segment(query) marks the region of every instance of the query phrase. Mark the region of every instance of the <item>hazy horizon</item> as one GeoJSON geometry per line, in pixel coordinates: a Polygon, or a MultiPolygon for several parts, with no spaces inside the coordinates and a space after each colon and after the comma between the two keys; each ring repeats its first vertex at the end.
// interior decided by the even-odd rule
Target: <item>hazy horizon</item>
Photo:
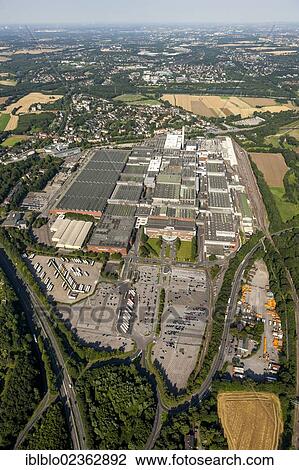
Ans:
{"type": "Polygon", "coordinates": [[[50,3],[46,0],[19,0],[9,3],[5,0],[0,0],[1,15],[0,20],[1,25],[10,24],[60,24],[103,25],[124,24],[128,25],[139,24],[234,24],[269,23],[273,22],[280,23],[295,23],[299,22],[298,0],[285,0],[282,4],[281,0],[253,0],[245,5],[238,0],[183,0],[152,0],[145,5],[139,0],[113,0],[113,2],[105,0],[100,1],[94,0],[52,0],[50,3]]]}

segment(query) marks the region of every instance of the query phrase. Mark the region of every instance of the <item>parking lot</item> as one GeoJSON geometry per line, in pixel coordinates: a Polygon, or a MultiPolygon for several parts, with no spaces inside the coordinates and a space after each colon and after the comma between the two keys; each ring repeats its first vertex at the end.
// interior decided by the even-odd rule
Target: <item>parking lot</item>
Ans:
{"type": "Polygon", "coordinates": [[[169,285],[166,289],[166,301],[164,313],[162,319],[161,334],[153,349],[152,361],[154,361],[157,367],[164,373],[174,389],[180,390],[185,388],[189,377],[195,367],[202,342],[208,318],[208,294],[206,274],[202,271],[173,268],[172,272],[168,279],[169,285]]]}
{"type": "Polygon", "coordinates": [[[48,296],[53,297],[53,299],[59,303],[64,303],[69,304],[83,299],[94,292],[96,285],[98,281],[101,268],[101,264],[93,261],[82,260],[75,258],[73,259],[65,257],[53,257],[37,255],[29,255],[27,259],[31,270],[48,296]]]}
{"type": "Polygon", "coordinates": [[[137,318],[134,325],[134,331],[143,336],[148,336],[153,333],[154,321],[155,323],[156,309],[159,286],[159,278],[160,268],[157,266],[139,266],[139,279],[135,286],[138,298],[137,318]]]}
{"type": "Polygon", "coordinates": [[[65,320],[69,319],[73,327],[76,328],[78,336],[87,342],[101,347],[114,349],[131,350],[133,347],[133,341],[122,336],[117,330],[117,326],[121,296],[119,288],[113,284],[107,283],[99,283],[93,295],[67,309],[60,309],[65,320]]]}

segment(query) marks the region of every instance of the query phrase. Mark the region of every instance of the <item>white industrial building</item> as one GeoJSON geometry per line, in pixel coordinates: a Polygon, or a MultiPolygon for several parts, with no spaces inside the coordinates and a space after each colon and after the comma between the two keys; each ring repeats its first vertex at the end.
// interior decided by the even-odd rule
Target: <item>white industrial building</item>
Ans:
{"type": "Polygon", "coordinates": [[[82,248],[88,236],[93,225],[93,223],[91,222],[72,220],[59,216],[51,227],[51,232],[53,233],[52,238],[53,243],[55,243],[57,248],[61,248],[73,250],[78,250],[82,248]]]}

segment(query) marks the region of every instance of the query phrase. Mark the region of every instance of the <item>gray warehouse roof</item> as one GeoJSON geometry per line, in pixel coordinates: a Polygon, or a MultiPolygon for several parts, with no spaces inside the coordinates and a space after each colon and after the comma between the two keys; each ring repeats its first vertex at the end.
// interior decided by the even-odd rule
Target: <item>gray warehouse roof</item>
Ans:
{"type": "Polygon", "coordinates": [[[230,198],[228,193],[221,193],[209,192],[208,198],[209,202],[209,205],[212,209],[213,207],[218,208],[229,208],[231,207],[231,203],[230,198]]]}
{"type": "Polygon", "coordinates": [[[115,218],[108,215],[104,215],[99,222],[96,227],[88,244],[88,246],[92,246],[126,248],[130,240],[135,220],[134,218],[115,218]]]}
{"type": "Polygon", "coordinates": [[[180,194],[180,185],[178,184],[170,184],[160,183],[162,184],[157,184],[155,190],[154,194],[154,198],[158,199],[171,200],[179,200],[180,194]]]}
{"type": "Polygon", "coordinates": [[[126,202],[125,201],[131,202],[138,203],[141,195],[142,193],[143,188],[142,184],[138,183],[118,183],[111,197],[111,200],[120,201],[126,202]]]}
{"type": "Polygon", "coordinates": [[[74,181],[70,187],[62,197],[56,207],[61,210],[94,212],[103,211],[108,199],[113,191],[120,174],[124,168],[128,155],[128,151],[102,149],[93,153],[91,157],[74,179],[74,181]]]}

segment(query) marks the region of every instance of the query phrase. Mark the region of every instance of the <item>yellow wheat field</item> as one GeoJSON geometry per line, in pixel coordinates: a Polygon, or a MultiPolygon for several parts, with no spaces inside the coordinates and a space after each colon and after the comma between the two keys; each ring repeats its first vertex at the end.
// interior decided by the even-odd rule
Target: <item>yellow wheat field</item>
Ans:
{"type": "Polygon", "coordinates": [[[19,116],[21,114],[25,114],[29,113],[30,107],[35,104],[43,104],[52,103],[62,98],[62,95],[46,95],[42,93],[36,92],[32,92],[16,101],[16,102],[11,104],[4,109],[3,113],[10,114],[10,119],[4,131],[11,131],[15,130],[18,126],[19,116]],[[18,108],[14,115],[12,114],[13,110],[18,108]]]}
{"type": "Polygon", "coordinates": [[[8,122],[6,126],[5,131],[15,131],[13,130],[17,129],[19,120],[19,116],[10,114],[10,120],[8,122]]]}
{"type": "Polygon", "coordinates": [[[19,114],[28,113],[31,106],[38,103],[43,104],[52,103],[62,98],[62,95],[46,95],[42,93],[37,92],[33,92],[21,98],[16,102],[11,104],[6,108],[5,113],[11,113],[15,108],[19,108],[15,114],[19,114]]]}
{"type": "Polygon", "coordinates": [[[283,423],[281,407],[278,397],[272,393],[238,392],[227,392],[218,394],[218,414],[228,442],[229,449],[234,450],[273,450],[278,448],[279,440],[281,434],[283,430],[283,423]]]}
{"type": "Polygon", "coordinates": [[[59,52],[63,50],[64,49],[56,48],[41,48],[39,49],[23,49],[17,50],[12,53],[14,55],[26,54],[31,55],[37,55],[47,53],[59,52]]]}
{"type": "Polygon", "coordinates": [[[295,109],[299,110],[290,101],[286,104],[279,104],[274,99],[264,98],[230,97],[225,97],[213,95],[197,95],[175,94],[166,94],[162,96],[162,100],[167,101],[174,106],[178,106],[195,114],[207,117],[225,117],[231,115],[239,115],[243,118],[251,117],[255,111],[261,112],[265,112],[269,111],[273,113],[295,109]]]}

